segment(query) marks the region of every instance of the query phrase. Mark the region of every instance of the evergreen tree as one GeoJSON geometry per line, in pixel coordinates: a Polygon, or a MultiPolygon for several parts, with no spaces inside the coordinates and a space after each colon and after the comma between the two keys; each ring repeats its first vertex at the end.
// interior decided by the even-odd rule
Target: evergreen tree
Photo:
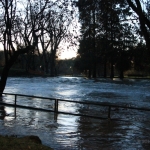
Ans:
{"type": "Polygon", "coordinates": [[[114,76],[114,66],[116,62],[118,56],[118,48],[120,47],[117,45],[123,43],[123,38],[120,37],[124,34],[121,32],[125,32],[122,29],[125,23],[127,25],[123,20],[126,20],[127,16],[132,15],[128,6],[124,4],[124,0],[107,0],[109,1],[101,0],[79,0],[78,4],[80,16],[81,28],[82,38],[80,42],[80,47],[78,53],[79,53],[81,57],[81,61],[86,59],[86,60],[90,62],[86,64],[88,65],[90,71],[89,72],[93,71],[93,77],[96,77],[96,71],[98,62],[103,62],[104,66],[104,77],[106,77],[106,66],[107,62],[109,62],[111,66],[111,72],[110,77],[113,78],[114,76]]]}

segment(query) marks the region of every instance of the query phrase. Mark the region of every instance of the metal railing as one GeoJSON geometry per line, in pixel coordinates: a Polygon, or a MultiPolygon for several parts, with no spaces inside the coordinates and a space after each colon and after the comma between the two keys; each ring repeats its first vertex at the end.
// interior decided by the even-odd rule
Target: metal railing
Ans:
{"type": "Polygon", "coordinates": [[[118,105],[110,103],[98,102],[77,101],[71,100],[58,99],[46,97],[35,96],[19,94],[6,93],[2,93],[2,94],[7,95],[14,95],[14,104],[6,103],[2,101],[0,101],[0,105],[7,106],[15,107],[16,109],[16,107],[20,108],[36,110],[48,112],[53,112],[59,114],[57,113],[72,115],[79,116],[90,117],[100,119],[110,119],[111,117],[111,108],[118,108],[131,109],[143,111],[150,111],[150,109],[149,108],[141,107],[125,106],[118,105]],[[90,115],[78,113],[74,113],[68,112],[59,111],[59,102],[66,102],[66,103],[68,102],[81,104],[86,105],[84,104],[89,105],[93,105],[97,106],[108,107],[108,113],[107,117],[102,117],[90,115]],[[17,98],[18,96],[32,98],[46,99],[47,100],[54,101],[54,109],[52,110],[42,108],[38,108],[34,107],[21,105],[17,104],[17,98]]]}

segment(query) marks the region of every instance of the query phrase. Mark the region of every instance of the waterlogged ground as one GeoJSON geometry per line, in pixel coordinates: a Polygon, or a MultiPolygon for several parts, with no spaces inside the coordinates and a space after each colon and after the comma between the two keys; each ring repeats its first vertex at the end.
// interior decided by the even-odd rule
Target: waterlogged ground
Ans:
{"type": "MultiPolygon", "coordinates": [[[[108,119],[102,120],[91,118],[59,114],[57,116],[53,113],[49,113],[18,108],[16,109],[9,107],[1,107],[0,134],[21,136],[28,135],[38,135],[45,145],[50,146],[56,150],[99,150],[103,149],[110,150],[116,150],[120,149],[127,150],[127,149],[136,150],[149,149],[150,145],[150,112],[139,111],[135,110],[116,108],[112,108],[111,115],[112,120],[108,119]],[[4,111],[6,116],[3,117],[4,111]]],[[[41,96],[81,101],[100,102],[107,102],[120,105],[150,108],[150,80],[141,80],[127,79],[123,80],[116,79],[112,80],[108,79],[102,79],[90,80],[82,78],[74,77],[39,78],[9,78],[6,87],[5,92],[41,96]]],[[[82,105],[71,103],[59,102],[59,110],[61,111],[86,114],[98,116],[107,117],[108,107],[99,107],[88,105],[82,105]]],[[[40,107],[48,109],[53,109],[53,102],[47,100],[18,97],[17,104],[22,104],[28,106],[40,107]]],[[[13,103],[14,97],[4,95],[3,100],[4,102],[13,103]]]]}

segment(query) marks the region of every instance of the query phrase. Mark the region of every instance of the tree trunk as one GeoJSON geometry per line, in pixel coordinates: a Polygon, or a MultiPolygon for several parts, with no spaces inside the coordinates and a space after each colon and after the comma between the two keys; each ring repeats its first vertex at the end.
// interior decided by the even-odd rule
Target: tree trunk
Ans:
{"type": "Polygon", "coordinates": [[[56,54],[54,50],[52,50],[51,57],[51,62],[50,67],[51,65],[50,72],[51,70],[50,75],[52,77],[56,76],[55,75],[55,54],[56,54]]]}
{"type": "Polygon", "coordinates": [[[45,61],[45,71],[47,75],[49,72],[48,68],[49,64],[48,66],[48,61],[45,61]]]}
{"type": "Polygon", "coordinates": [[[1,97],[6,85],[7,78],[9,71],[9,69],[6,65],[3,69],[0,82],[0,97],[1,97]]]}
{"type": "Polygon", "coordinates": [[[11,67],[14,63],[18,57],[19,55],[20,54],[16,52],[13,56],[12,55],[9,61],[8,59],[8,61],[5,65],[2,71],[0,83],[0,96],[2,96],[2,94],[5,88],[8,76],[9,71],[11,67]]]}
{"type": "Polygon", "coordinates": [[[53,77],[55,76],[55,71],[54,62],[52,59],[51,63],[51,67],[50,71],[51,69],[50,76],[53,77]]]}
{"type": "Polygon", "coordinates": [[[121,70],[120,73],[120,79],[123,79],[124,77],[123,70],[121,70]]]}
{"type": "Polygon", "coordinates": [[[0,83],[0,97],[1,97],[6,85],[7,80],[10,68],[11,68],[14,63],[17,59],[20,54],[23,54],[28,52],[28,51],[33,49],[35,47],[33,46],[28,46],[25,48],[19,49],[19,50],[14,52],[14,53],[6,63],[2,71],[0,83]]]}
{"type": "Polygon", "coordinates": [[[111,71],[110,78],[114,78],[114,71],[113,60],[111,63],[111,71]]]}
{"type": "Polygon", "coordinates": [[[93,78],[94,78],[98,77],[96,75],[97,70],[96,69],[96,63],[95,61],[93,68],[93,78]]]}
{"type": "Polygon", "coordinates": [[[89,69],[88,76],[88,78],[91,78],[91,69],[89,69]]]}
{"type": "Polygon", "coordinates": [[[58,76],[56,66],[55,68],[55,76],[58,76]]]}
{"type": "Polygon", "coordinates": [[[51,71],[50,76],[52,77],[56,76],[56,67],[55,69],[56,65],[55,67],[56,54],[57,47],[56,47],[52,50],[51,55],[51,64],[50,65],[51,69],[50,67],[51,71]]]}
{"type": "Polygon", "coordinates": [[[107,76],[107,61],[105,56],[104,61],[104,78],[108,77],[107,76]]]}

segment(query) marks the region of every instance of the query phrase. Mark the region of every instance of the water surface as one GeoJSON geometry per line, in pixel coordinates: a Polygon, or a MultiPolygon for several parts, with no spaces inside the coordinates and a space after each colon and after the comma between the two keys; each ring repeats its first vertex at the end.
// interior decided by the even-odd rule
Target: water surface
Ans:
{"type": "MultiPolygon", "coordinates": [[[[112,120],[100,120],[91,118],[67,115],[60,114],[56,117],[53,113],[49,113],[37,111],[33,111],[24,109],[16,109],[9,107],[1,107],[1,112],[6,111],[6,116],[0,120],[0,134],[15,135],[21,136],[28,135],[38,135],[42,141],[42,143],[55,149],[62,150],[95,150],[104,149],[108,150],[125,149],[147,149],[150,145],[150,135],[149,137],[150,129],[149,112],[139,111],[127,109],[119,109],[113,108],[111,114],[112,120]]],[[[102,79],[90,80],[78,77],[67,77],[45,78],[38,77],[36,78],[9,78],[4,92],[13,93],[33,95],[47,97],[81,101],[100,102],[107,102],[121,105],[139,107],[150,107],[150,80],[131,80],[126,79],[122,81],[117,79],[112,80],[110,79],[102,79]]],[[[105,107],[99,108],[87,105],[85,106],[72,103],[59,103],[59,110],[79,113],[93,114],[99,116],[107,116],[108,108],[105,107]]],[[[19,97],[17,103],[29,106],[40,107],[48,109],[53,109],[53,103],[49,101],[40,99],[35,99],[19,97]]],[[[13,104],[14,97],[10,96],[4,96],[2,100],[13,104]]]]}

